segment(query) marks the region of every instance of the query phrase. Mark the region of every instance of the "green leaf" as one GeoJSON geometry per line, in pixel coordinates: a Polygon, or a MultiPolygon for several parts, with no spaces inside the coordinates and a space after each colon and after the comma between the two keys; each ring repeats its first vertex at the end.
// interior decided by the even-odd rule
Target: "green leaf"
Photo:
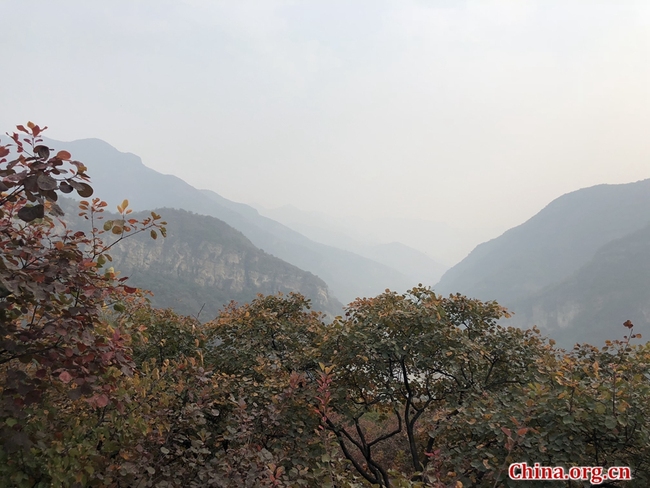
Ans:
{"type": "Polygon", "coordinates": [[[17,213],[18,217],[22,220],[26,222],[30,222],[36,219],[44,217],[44,206],[41,204],[31,206],[25,206],[20,209],[17,213]]]}
{"type": "Polygon", "coordinates": [[[93,190],[91,186],[85,183],[78,183],[81,188],[77,190],[78,195],[82,197],[83,198],[87,198],[93,195],[93,190]]]}
{"type": "Polygon", "coordinates": [[[57,189],[58,185],[56,180],[50,176],[44,173],[43,173],[38,176],[37,180],[37,184],[40,190],[53,190],[57,189]]]}

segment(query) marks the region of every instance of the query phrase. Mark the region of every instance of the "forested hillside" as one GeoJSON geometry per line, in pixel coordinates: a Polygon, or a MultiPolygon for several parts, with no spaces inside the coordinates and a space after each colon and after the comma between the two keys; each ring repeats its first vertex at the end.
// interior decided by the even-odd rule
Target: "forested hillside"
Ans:
{"type": "MultiPolygon", "coordinates": [[[[130,239],[121,241],[111,250],[112,266],[124,276],[129,277],[129,285],[153,291],[152,304],[157,307],[174,309],[178,313],[189,315],[200,315],[202,320],[209,320],[215,317],[221,308],[232,300],[242,303],[250,302],[259,294],[300,293],[311,300],[314,308],[333,316],[341,314],[343,305],[330,295],[326,284],[319,278],[258,249],[241,233],[218,219],[181,210],[166,208],[156,210],[166,221],[167,234],[165,239],[152,240],[149,235],[139,234],[130,239]]],[[[66,213],[65,219],[80,230],[88,230],[90,223],[76,216],[76,202],[65,198],[60,204],[66,213]]],[[[116,214],[104,212],[103,221],[119,218],[116,214]]],[[[132,218],[145,218],[150,212],[134,212],[132,218]]]]}
{"type": "Polygon", "coordinates": [[[516,314],[513,323],[523,327],[537,323],[568,347],[575,340],[582,342],[606,338],[607,334],[593,333],[599,330],[610,330],[635,314],[644,333],[649,321],[638,307],[641,303],[633,297],[645,292],[638,288],[641,273],[645,266],[643,240],[634,233],[646,227],[650,221],[650,179],[639,182],[619,185],[601,185],[572,192],[557,199],[525,223],[488,242],[481,244],[464,260],[449,270],[434,288],[441,293],[463,293],[483,299],[497,300],[516,314]],[[611,254],[615,249],[627,269],[636,268],[627,280],[611,261],[611,254]],[[607,268],[610,272],[594,275],[594,270],[607,268]],[[606,313],[595,313],[608,303],[606,313]],[[627,306],[637,307],[625,312],[627,306]],[[597,296],[591,291],[598,289],[597,296]],[[595,281],[588,281],[591,275],[595,281]]]}
{"type": "Polygon", "coordinates": [[[536,324],[553,337],[558,336],[567,347],[577,342],[602,343],[611,337],[612,332],[625,320],[631,320],[644,337],[650,337],[650,225],[606,244],[599,249],[592,259],[564,280],[516,302],[517,315],[509,322],[525,327],[529,324],[536,324]]]}

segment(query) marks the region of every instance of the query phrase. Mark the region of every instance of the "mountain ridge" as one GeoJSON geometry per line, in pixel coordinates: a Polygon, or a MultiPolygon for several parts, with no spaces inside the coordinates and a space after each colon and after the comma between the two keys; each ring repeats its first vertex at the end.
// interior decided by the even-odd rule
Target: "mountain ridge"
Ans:
{"type": "Polygon", "coordinates": [[[611,240],[638,229],[650,222],[650,178],[631,183],[614,185],[599,185],[574,191],[557,198],[524,223],[507,231],[500,236],[477,246],[465,259],[446,272],[435,287],[444,293],[457,291],[481,298],[502,300],[538,290],[564,277],[569,273],[576,270],[592,256],[598,248],[611,240]],[[524,269],[528,280],[523,286],[521,282],[508,284],[512,273],[507,272],[513,268],[524,269]],[[644,207],[648,209],[642,219],[633,217],[634,212],[644,207]],[[581,234],[580,238],[576,238],[576,231],[581,234]],[[535,259],[530,259],[531,250],[535,259]]]}
{"type": "MultiPolygon", "coordinates": [[[[434,288],[442,294],[459,292],[484,300],[496,300],[515,314],[507,323],[521,327],[538,326],[568,347],[572,341],[587,342],[596,337],[601,341],[618,337],[618,333],[604,334],[612,327],[634,316],[639,326],[645,328],[648,324],[645,314],[642,301],[613,267],[608,273],[601,271],[617,246],[625,250],[626,239],[639,240],[637,247],[650,254],[650,239],[643,241],[644,231],[650,224],[650,178],[630,183],[611,185],[604,184],[578,190],[558,197],[527,221],[492,240],[477,246],[467,258],[449,270],[434,288]],[[600,293],[592,293],[596,284],[601,288],[600,293]],[[591,314],[595,309],[602,310],[599,314],[591,314]],[[608,303],[606,308],[600,309],[602,303],[608,303]]],[[[648,268],[640,253],[633,254],[630,248],[622,261],[630,272],[648,268]]],[[[636,277],[644,289],[650,288],[650,283],[636,277]]]]}
{"type": "Polygon", "coordinates": [[[232,202],[213,192],[209,195],[172,175],[164,175],[144,165],[141,158],[132,153],[123,153],[101,139],[86,139],[64,142],[47,139],[46,143],[57,149],[66,149],[87,166],[96,193],[113,206],[127,197],[134,209],[139,210],[165,207],[178,208],[218,218],[241,232],[257,247],[302,269],[317,275],[327,283],[332,294],[345,303],[362,296],[374,296],[389,287],[400,290],[405,290],[415,285],[402,273],[389,267],[350,252],[317,243],[281,224],[262,216],[253,208],[244,204],[232,202]]]}

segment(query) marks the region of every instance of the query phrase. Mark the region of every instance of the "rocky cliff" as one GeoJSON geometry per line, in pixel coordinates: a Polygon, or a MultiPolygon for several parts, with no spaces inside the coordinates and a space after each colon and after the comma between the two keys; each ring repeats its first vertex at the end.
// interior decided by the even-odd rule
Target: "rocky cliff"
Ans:
{"type": "MultiPolygon", "coordinates": [[[[124,276],[129,276],[129,285],[151,290],[154,294],[152,301],[155,306],[174,308],[178,313],[196,315],[201,311],[200,318],[208,320],[214,317],[222,306],[232,300],[242,303],[250,301],[258,294],[267,294],[299,292],[311,300],[313,308],[334,315],[340,315],[343,306],[330,295],[326,284],[319,278],[257,248],[241,233],[218,219],[182,210],[164,208],[156,210],[167,223],[167,237],[153,240],[148,232],[133,236],[118,243],[110,252],[113,259],[112,265],[124,276]]],[[[75,226],[87,230],[87,223],[77,220],[74,203],[69,201],[65,205],[66,219],[73,221],[75,226]]],[[[142,220],[149,212],[139,212],[131,215],[142,220]]],[[[117,217],[106,212],[105,220],[117,217]]],[[[110,235],[104,234],[106,238],[110,241],[110,235]]]]}

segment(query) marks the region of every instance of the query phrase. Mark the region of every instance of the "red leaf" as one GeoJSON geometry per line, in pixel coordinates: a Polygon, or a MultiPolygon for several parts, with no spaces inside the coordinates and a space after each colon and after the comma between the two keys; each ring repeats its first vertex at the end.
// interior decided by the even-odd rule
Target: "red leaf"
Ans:
{"type": "Polygon", "coordinates": [[[71,155],[68,151],[62,150],[63,151],[59,151],[56,155],[56,157],[62,160],[67,161],[71,159],[71,155]]]}
{"type": "Polygon", "coordinates": [[[137,288],[126,286],[128,285],[123,285],[124,290],[128,293],[135,293],[137,290],[137,288]]]}
{"type": "Polygon", "coordinates": [[[104,394],[99,394],[101,395],[95,395],[86,401],[90,404],[96,407],[101,408],[105,407],[107,405],[109,401],[108,397],[104,394]]]}
{"type": "Polygon", "coordinates": [[[109,400],[107,396],[108,395],[102,394],[98,396],[97,395],[96,402],[97,406],[101,408],[105,407],[108,404],[109,400]]]}
{"type": "Polygon", "coordinates": [[[59,376],[59,378],[62,382],[67,384],[68,383],[72,380],[72,376],[67,371],[63,371],[59,376]]]}

